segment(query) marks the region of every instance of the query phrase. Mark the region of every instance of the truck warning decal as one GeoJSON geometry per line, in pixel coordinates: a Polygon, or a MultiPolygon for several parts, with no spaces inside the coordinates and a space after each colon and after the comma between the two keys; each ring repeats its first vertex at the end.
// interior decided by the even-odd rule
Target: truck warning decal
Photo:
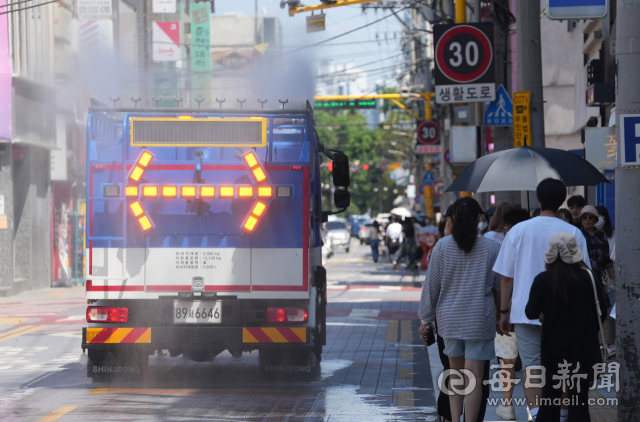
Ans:
{"type": "Polygon", "coordinates": [[[254,327],[250,328],[243,328],[243,343],[306,343],[306,328],[269,328],[254,327]]]}
{"type": "Polygon", "coordinates": [[[151,328],[86,328],[86,342],[91,344],[106,343],[151,343],[151,328]]]}

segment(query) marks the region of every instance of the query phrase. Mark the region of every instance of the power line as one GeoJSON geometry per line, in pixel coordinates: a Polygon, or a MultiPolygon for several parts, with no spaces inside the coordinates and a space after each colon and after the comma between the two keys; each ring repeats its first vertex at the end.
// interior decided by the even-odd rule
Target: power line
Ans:
{"type": "Polygon", "coordinates": [[[9,11],[3,12],[0,13],[0,15],[3,15],[16,12],[34,8],[36,7],[43,6],[49,4],[58,2],[60,0],[51,0],[46,2],[26,7],[17,9],[13,9],[9,11]]]}
{"type": "Polygon", "coordinates": [[[0,5],[0,8],[9,7],[14,5],[29,2],[34,0],[23,0],[21,1],[20,1],[8,3],[4,5],[0,5]]]}

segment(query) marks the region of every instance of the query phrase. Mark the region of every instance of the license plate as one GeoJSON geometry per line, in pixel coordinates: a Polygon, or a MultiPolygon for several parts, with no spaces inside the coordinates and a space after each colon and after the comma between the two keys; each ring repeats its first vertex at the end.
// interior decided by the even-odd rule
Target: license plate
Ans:
{"type": "Polygon", "coordinates": [[[213,323],[221,323],[221,306],[219,301],[174,301],[173,322],[177,324],[184,323],[200,324],[213,323]]]}

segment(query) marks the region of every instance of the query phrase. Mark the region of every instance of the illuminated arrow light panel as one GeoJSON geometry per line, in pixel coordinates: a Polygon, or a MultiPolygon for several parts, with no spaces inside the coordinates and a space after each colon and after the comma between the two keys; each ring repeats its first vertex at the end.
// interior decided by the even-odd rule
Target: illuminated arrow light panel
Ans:
{"type": "Polygon", "coordinates": [[[261,165],[254,152],[251,151],[243,155],[243,159],[251,171],[252,175],[258,183],[260,183],[268,179],[265,169],[261,165]]]}
{"type": "Polygon", "coordinates": [[[135,182],[139,182],[144,174],[155,155],[147,150],[142,150],[136,161],[136,163],[132,168],[128,176],[129,179],[135,182]]]}
{"type": "Polygon", "coordinates": [[[152,220],[149,216],[144,210],[140,203],[137,200],[129,205],[130,209],[140,225],[143,231],[146,231],[155,227],[155,225],[152,220]]]}
{"type": "Polygon", "coordinates": [[[261,198],[271,198],[275,196],[279,197],[292,198],[293,186],[266,186],[226,185],[217,186],[195,185],[166,185],[164,186],[143,184],[138,186],[127,186],[125,190],[126,196],[133,199],[138,198],[189,198],[187,199],[201,198],[236,199],[261,198]]]}
{"type": "Polygon", "coordinates": [[[244,222],[242,227],[251,233],[254,230],[260,218],[264,213],[267,207],[263,202],[257,201],[252,208],[251,212],[249,214],[246,218],[244,222]]]}

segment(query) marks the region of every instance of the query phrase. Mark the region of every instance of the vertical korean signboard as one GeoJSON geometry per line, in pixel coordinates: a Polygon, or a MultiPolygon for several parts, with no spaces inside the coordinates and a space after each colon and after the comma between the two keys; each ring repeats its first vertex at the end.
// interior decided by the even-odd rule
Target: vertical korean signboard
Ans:
{"type": "MultiPolygon", "coordinates": [[[[11,68],[9,50],[9,46],[7,22],[7,14],[0,15],[0,140],[12,140],[12,89],[11,68]]],[[[0,0],[0,6],[6,4],[6,0],[0,0]]]]}
{"type": "Polygon", "coordinates": [[[530,115],[530,106],[531,96],[530,92],[517,92],[513,94],[514,112],[514,147],[520,147],[524,145],[531,146],[531,136],[532,138],[530,115]]]}
{"type": "Polygon", "coordinates": [[[191,97],[192,107],[198,107],[199,106],[195,99],[204,99],[200,107],[206,107],[210,106],[212,97],[211,88],[211,69],[210,24],[210,3],[193,3],[190,5],[191,27],[191,67],[192,75],[191,80],[192,88],[191,97]]]}

